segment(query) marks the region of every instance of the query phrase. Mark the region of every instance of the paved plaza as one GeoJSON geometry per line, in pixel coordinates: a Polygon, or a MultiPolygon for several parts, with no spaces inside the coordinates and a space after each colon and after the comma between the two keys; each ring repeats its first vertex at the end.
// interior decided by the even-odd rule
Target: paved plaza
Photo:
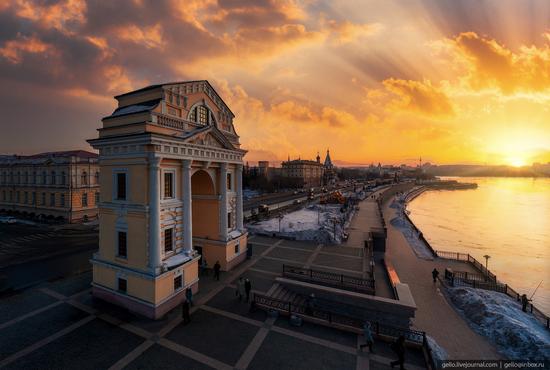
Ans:
{"type": "MultiPolygon", "coordinates": [[[[363,337],[331,328],[307,323],[300,327],[291,326],[285,317],[268,317],[261,309],[251,312],[247,303],[237,301],[234,282],[241,276],[250,278],[254,292],[265,293],[271,289],[275,278],[281,274],[283,263],[335,272],[363,276],[365,269],[361,248],[337,247],[256,236],[250,238],[254,256],[232,271],[221,275],[221,281],[214,281],[212,273],[201,275],[200,292],[195,295],[195,304],[191,310],[191,323],[183,325],[179,307],[160,320],[155,321],[139,317],[118,307],[93,298],[90,291],[91,271],[70,278],[46,283],[0,300],[0,367],[11,369],[31,368],[128,369],[272,369],[390,369],[389,363],[395,356],[387,343],[378,341],[374,345],[374,354],[358,350],[358,345],[363,343],[363,337]]],[[[424,369],[424,361],[420,351],[407,350],[406,369],[424,369]]]]}

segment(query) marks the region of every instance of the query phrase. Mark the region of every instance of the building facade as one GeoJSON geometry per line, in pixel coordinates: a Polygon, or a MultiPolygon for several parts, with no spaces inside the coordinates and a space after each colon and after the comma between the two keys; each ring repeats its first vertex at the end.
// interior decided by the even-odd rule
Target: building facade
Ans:
{"type": "Polygon", "coordinates": [[[98,218],[99,188],[99,167],[97,154],[80,150],[73,151],[52,152],[26,156],[0,156],[0,210],[16,215],[38,219],[54,219],[70,222],[79,222],[98,218]]]}
{"type": "Polygon", "coordinates": [[[110,116],[103,118],[98,138],[88,141],[100,154],[100,180],[101,186],[99,251],[93,256],[93,294],[151,318],[158,318],[183,301],[186,288],[198,291],[198,271],[200,260],[205,258],[210,268],[218,261],[223,270],[230,270],[247,257],[247,234],[243,224],[243,210],[242,175],[244,150],[240,149],[239,138],[233,125],[234,115],[207,81],[190,81],[151,86],[117,96],[118,107],[110,116]]]}
{"type": "Polygon", "coordinates": [[[301,160],[303,159],[290,160],[282,162],[282,176],[297,181],[297,185],[307,187],[313,187],[322,186],[323,184],[324,167],[320,160],[319,154],[315,161],[311,160],[301,160]]]}

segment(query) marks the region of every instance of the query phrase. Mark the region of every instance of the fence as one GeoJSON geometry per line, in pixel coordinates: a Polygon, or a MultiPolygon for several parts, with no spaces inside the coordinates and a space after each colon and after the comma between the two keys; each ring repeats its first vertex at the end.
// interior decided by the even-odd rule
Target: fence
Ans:
{"type": "Polygon", "coordinates": [[[283,276],[300,280],[322,283],[322,284],[349,290],[366,293],[371,295],[375,293],[375,280],[359,278],[347,275],[333,273],[309,269],[288,265],[283,265],[283,276]]]}
{"type": "Polygon", "coordinates": [[[480,262],[469,254],[454,252],[442,251],[436,250],[435,255],[440,258],[448,259],[467,262],[471,263],[474,267],[487,277],[487,279],[496,282],[496,275],[492,273],[480,262]]]}
{"type": "Polygon", "coordinates": [[[253,298],[253,306],[267,310],[274,310],[284,315],[288,315],[297,314],[304,317],[323,321],[329,324],[335,324],[354,329],[362,330],[366,321],[370,323],[372,329],[376,334],[394,338],[402,336],[408,341],[421,346],[429,370],[435,369],[435,363],[433,358],[432,351],[428,343],[425,332],[383,324],[362,318],[333,312],[306,304],[297,304],[290,301],[279,300],[262,294],[254,293],[253,298]]]}

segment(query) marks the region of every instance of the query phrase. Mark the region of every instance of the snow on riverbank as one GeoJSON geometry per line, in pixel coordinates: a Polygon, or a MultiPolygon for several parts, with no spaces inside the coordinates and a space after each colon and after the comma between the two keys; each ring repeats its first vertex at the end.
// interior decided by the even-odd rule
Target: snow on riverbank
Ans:
{"type": "MultiPolygon", "coordinates": [[[[275,234],[281,236],[291,237],[300,240],[310,240],[322,243],[334,242],[334,229],[333,219],[338,219],[341,223],[342,214],[340,211],[341,205],[313,205],[296,211],[285,214],[280,222],[280,233],[279,230],[279,219],[276,217],[266,220],[254,223],[247,224],[247,230],[261,234],[275,234]]],[[[336,243],[340,242],[342,233],[341,224],[336,224],[336,243]]]]}
{"type": "Polygon", "coordinates": [[[505,294],[492,291],[462,287],[448,289],[448,294],[452,302],[476,332],[488,338],[508,358],[518,360],[540,360],[550,357],[550,332],[541,325],[539,321],[530,314],[522,312],[519,304],[505,294]]]}
{"type": "Polygon", "coordinates": [[[414,229],[412,225],[404,216],[405,208],[403,204],[399,202],[394,200],[390,206],[390,208],[396,209],[396,216],[390,222],[390,224],[402,232],[409,245],[410,245],[417,257],[430,260],[433,260],[433,256],[431,252],[425,244],[419,237],[418,233],[414,229]]]}

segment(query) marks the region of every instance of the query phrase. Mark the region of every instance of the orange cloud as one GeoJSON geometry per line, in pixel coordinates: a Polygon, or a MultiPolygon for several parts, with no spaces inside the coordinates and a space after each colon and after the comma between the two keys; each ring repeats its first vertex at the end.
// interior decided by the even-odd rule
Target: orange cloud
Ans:
{"type": "Polygon", "coordinates": [[[67,0],[56,2],[47,3],[28,0],[17,0],[13,3],[17,16],[31,20],[40,23],[45,28],[54,28],[65,33],[73,33],[69,28],[69,23],[82,23],[85,21],[86,3],[84,0],[67,0]]]}
{"type": "Polygon", "coordinates": [[[117,35],[120,39],[144,45],[147,48],[163,48],[165,43],[162,36],[163,31],[161,24],[156,24],[155,26],[149,27],[139,27],[135,25],[132,25],[120,28],[117,31],[117,35]]]}
{"type": "Polygon", "coordinates": [[[337,42],[342,43],[348,43],[353,41],[360,37],[370,36],[380,31],[382,27],[381,24],[377,23],[372,24],[368,23],[357,24],[349,21],[343,21],[330,20],[321,23],[328,31],[332,33],[333,37],[337,42]]]}
{"type": "Polygon", "coordinates": [[[390,108],[408,110],[432,116],[449,116],[454,114],[454,110],[448,97],[442,91],[431,84],[428,80],[424,82],[391,78],[383,81],[385,88],[399,98],[390,102],[390,108]]]}
{"type": "Polygon", "coordinates": [[[17,39],[8,41],[4,45],[0,50],[0,55],[5,58],[13,64],[17,64],[21,62],[23,57],[23,53],[42,53],[51,50],[51,46],[45,43],[40,40],[35,36],[29,37],[25,37],[21,35],[18,35],[17,39]]]}
{"type": "Polygon", "coordinates": [[[471,87],[477,89],[496,87],[506,94],[511,94],[517,92],[545,91],[550,89],[550,49],[548,45],[540,47],[532,46],[522,46],[515,52],[507,48],[493,39],[482,37],[473,32],[465,32],[457,36],[451,43],[470,64],[470,73],[468,80],[471,87]]]}

